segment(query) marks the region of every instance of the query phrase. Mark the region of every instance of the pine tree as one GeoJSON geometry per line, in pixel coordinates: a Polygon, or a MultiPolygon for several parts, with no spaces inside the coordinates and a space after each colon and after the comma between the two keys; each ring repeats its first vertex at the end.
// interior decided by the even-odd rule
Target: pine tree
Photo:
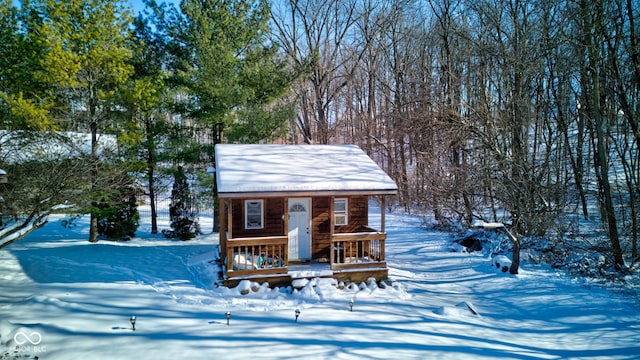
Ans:
{"type": "Polygon", "coordinates": [[[98,233],[113,240],[128,240],[134,236],[139,224],[140,217],[137,208],[136,197],[132,192],[123,200],[117,204],[113,205],[105,203],[100,212],[98,218],[98,233]]]}
{"type": "Polygon", "coordinates": [[[177,172],[174,177],[174,182],[171,194],[170,217],[172,231],[163,231],[163,234],[168,237],[178,238],[182,240],[188,240],[200,233],[199,224],[197,218],[197,212],[192,205],[188,182],[183,169],[180,165],[177,172]]]}
{"type": "MultiPolygon", "coordinates": [[[[289,86],[294,76],[286,62],[278,56],[278,47],[268,38],[270,11],[269,0],[200,1],[194,0],[185,0],[180,3],[181,14],[170,19],[167,28],[171,52],[173,56],[171,81],[187,92],[189,100],[179,104],[183,114],[197,124],[208,126],[214,134],[223,128],[227,141],[251,143],[280,138],[285,134],[288,120],[294,116],[293,104],[285,100],[289,86]]],[[[213,149],[204,147],[200,150],[200,142],[196,142],[195,147],[199,153],[212,153],[213,149]]],[[[214,213],[218,213],[218,201],[214,198],[214,213]]],[[[219,228],[217,215],[214,219],[214,230],[219,228]]]]}
{"type": "MultiPolygon", "coordinates": [[[[106,176],[101,172],[98,144],[98,135],[116,127],[115,107],[115,99],[124,89],[134,70],[130,61],[133,55],[131,26],[132,18],[125,2],[121,0],[35,0],[27,3],[42,16],[41,21],[34,26],[34,33],[38,35],[39,44],[44,50],[40,60],[40,65],[43,69],[43,81],[58,95],[57,100],[61,109],[65,107],[66,114],[91,134],[91,152],[89,166],[92,172],[91,183],[87,195],[97,202],[102,198],[101,193],[110,188],[97,183],[106,176]]],[[[98,208],[89,209],[91,216],[89,242],[97,242],[97,234],[98,208]]]]}
{"type": "Polygon", "coordinates": [[[39,62],[43,55],[44,49],[39,42],[37,36],[29,32],[30,21],[34,20],[28,11],[16,7],[12,1],[0,0],[0,128],[14,130],[51,130],[57,128],[48,112],[52,105],[52,99],[47,87],[39,75],[42,71],[42,67],[39,62]]]}

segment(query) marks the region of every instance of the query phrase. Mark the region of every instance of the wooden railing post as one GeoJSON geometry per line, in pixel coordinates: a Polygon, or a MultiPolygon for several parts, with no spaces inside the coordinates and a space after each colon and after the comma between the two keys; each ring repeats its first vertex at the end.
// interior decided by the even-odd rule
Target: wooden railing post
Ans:
{"type": "Polygon", "coordinates": [[[228,272],[233,270],[233,254],[234,250],[232,246],[228,246],[227,249],[226,255],[227,267],[227,274],[228,272]]]}
{"type": "Polygon", "coordinates": [[[331,243],[330,241],[330,247],[329,245],[330,251],[330,265],[332,266],[335,262],[335,253],[337,248],[332,241],[331,243]]]}

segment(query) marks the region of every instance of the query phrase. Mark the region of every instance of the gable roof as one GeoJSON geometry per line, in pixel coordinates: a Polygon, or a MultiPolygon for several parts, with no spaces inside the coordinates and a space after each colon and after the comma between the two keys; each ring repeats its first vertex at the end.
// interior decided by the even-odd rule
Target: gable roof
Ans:
{"type": "Polygon", "coordinates": [[[216,179],[219,198],[260,196],[305,195],[377,195],[397,193],[397,185],[375,162],[358,147],[353,145],[271,145],[219,144],[215,147],[216,169],[216,179]]]}

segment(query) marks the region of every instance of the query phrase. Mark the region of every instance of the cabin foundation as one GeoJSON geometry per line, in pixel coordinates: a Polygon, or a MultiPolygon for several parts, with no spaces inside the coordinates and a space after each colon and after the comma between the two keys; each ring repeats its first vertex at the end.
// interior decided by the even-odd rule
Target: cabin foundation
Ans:
{"type": "Polygon", "coordinates": [[[343,283],[346,285],[353,283],[357,284],[370,281],[368,279],[374,279],[378,283],[388,280],[388,269],[371,269],[369,270],[342,270],[334,271],[329,274],[325,274],[305,276],[298,276],[294,274],[289,274],[269,276],[244,276],[230,277],[224,280],[224,286],[230,288],[237,287],[241,281],[246,280],[260,284],[268,283],[270,288],[280,288],[293,287],[294,281],[304,279],[311,280],[317,278],[333,278],[339,283],[343,283]]]}

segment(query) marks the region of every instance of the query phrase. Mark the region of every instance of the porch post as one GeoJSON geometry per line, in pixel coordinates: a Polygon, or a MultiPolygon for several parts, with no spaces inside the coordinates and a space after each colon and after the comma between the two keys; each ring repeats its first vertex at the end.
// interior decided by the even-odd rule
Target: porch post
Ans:
{"type": "Polygon", "coordinates": [[[219,199],[219,227],[220,225],[219,231],[220,255],[224,264],[224,258],[226,255],[226,220],[227,222],[226,215],[226,211],[225,206],[227,201],[223,199],[219,199]]]}
{"type": "Polygon", "coordinates": [[[334,219],[334,206],[335,198],[336,197],[332,196],[330,197],[329,212],[329,213],[330,235],[332,239],[334,234],[335,231],[334,226],[335,228],[334,219]]]}
{"type": "Polygon", "coordinates": [[[329,241],[330,261],[330,265],[332,269],[335,263],[335,250],[333,245],[334,229],[334,195],[329,198],[330,205],[329,203],[329,225],[330,229],[329,236],[329,241]]]}
{"type": "Polygon", "coordinates": [[[227,227],[228,239],[232,239],[233,237],[233,232],[232,234],[233,228],[233,217],[232,213],[233,203],[233,199],[229,199],[227,205],[227,227]]]}
{"type": "Polygon", "coordinates": [[[288,198],[284,196],[283,201],[283,205],[284,209],[283,216],[283,224],[284,228],[283,231],[283,235],[288,236],[288,230],[289,214],[288,210],[289,210],[288,202],[288,198]]]}
{"type": "Polygon", "coordinates": [[[385,195],[382,195],[381,198],[381,232],[384,233],[385,233],[385,209],[386,205],[385,202],[386,198],[385,195]]]}
{"type": "Polygon", "coordinates": [[[287,243],[284,249],[284,255],[283,255],[288,265],[288,260],[289,256],[288,252],[289,246],[288,232],[289,220],[289,214],[288,197],[283,197],[284,215],[283,223],[284,229],[284,234],[287,238],[287,243]]]}

